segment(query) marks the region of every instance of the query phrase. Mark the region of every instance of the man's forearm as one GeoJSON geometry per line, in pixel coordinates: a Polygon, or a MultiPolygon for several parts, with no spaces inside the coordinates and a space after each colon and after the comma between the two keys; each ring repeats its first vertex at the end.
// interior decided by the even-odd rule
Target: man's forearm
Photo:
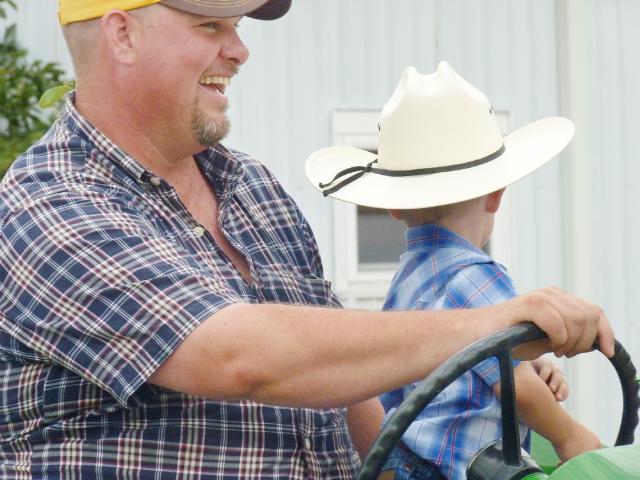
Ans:
{"type": "Polygon", "coordinates": [[[295,306],[238,304],[222,309],[196,329],[149,380],[153,383],[183,392],[220,399],[247,399],[271,404],[325,408],[353,404],[422,378],[447,358],[473,341],[504,326],[506,322],[494,309],[460,310],[441,312],[373,312],[295,306]]]}
{"type": "MultiPolygon", "coordinates": [[[[613,354],[613,335],[606,319],[598,307],[565,294],[557,289],[546,289],[484,309],[439,311],[392,312],[371,312],[313,307],[266,304],[236,304],[223,309],[204,322],[189,335],[166,362],[150,378],[151,382],[164,387],[216,399],[245,399],[286,406],[329,407],[354,404],[422,378],[453,354],[480,338],[518,322],[532,320],[550,335],[553,350],[573,354],[590,349],[596,333],[600,333],[600,343],[609,354],[613,354]]],[[[548,351],[548,342],[528,351],[529,359],[548,351]]]]}

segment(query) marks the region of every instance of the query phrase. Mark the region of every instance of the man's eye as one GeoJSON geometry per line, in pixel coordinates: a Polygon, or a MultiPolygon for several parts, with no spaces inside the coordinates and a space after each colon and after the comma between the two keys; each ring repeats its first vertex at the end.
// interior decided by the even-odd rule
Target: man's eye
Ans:
{"type": "MultiPolygon", "coordinates": [[[[207,22],[200,25],[200,26],[206,29],[213,30],[218,30],[222,27],[224,27],[224,24],[222,24],[215,22],[207,22]]],[[[233,24],[233,28],[237,29],[240,25],[240,24],[239,20],[237,23],[233,24]]]]}

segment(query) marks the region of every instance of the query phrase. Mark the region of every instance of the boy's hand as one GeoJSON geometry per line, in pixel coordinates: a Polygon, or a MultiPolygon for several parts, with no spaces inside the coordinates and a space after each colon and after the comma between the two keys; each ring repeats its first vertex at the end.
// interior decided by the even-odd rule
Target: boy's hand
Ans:
{"type": "Polygon", "coordinates": [[[542,379],[558,401],[564,401],[568,396],[569,390],[563,371],[552,361],[544,357],[540,357],[531,361],[533,367],[538,376],[542,379]]]}

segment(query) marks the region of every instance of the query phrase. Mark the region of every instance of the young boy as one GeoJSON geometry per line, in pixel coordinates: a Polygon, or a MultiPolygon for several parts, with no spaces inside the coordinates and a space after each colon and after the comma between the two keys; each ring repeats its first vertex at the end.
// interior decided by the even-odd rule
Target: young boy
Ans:
{"type": "MultiPolygon", "coordinates": [[[[325,194],[357,204],[388,209],[391,215],[407,224],[407,252],[400,257],[400,267],[393,280],[385,304],[384,309],[445,309],[482,307],[505,301],[516,294],[508,273],[482,250],[491,235],[494,219],[506,187],[546,163],[564,148],[573,135],[573,125],[565,118],[549,118],[530,124],[503,138],[488,100],[443,61],[433,75],[421,75],[411,68],[407,69],[381,115],[378,157],[354,148],[334,147],[317,152],[307,161],[307,175],[325,194]]],[[[392,454],[385,468],[390,478],[465,479],[468,463],[476,452],[501,436],[498,360],[491,358],[480,363],[450,385],[415,419],[392,454]]],[[[517,403],[521,421],[551,441],[560,458],[564,460],[600,446],[598,437],[571,417],[558,403],[554,395],[528,362],[514,362],[517,403]]],[[[389,416],[415,388],[414,384],[382,395],[381,400],[389,416]]],[[[528,429],[521,425],[521,438],[525,439],[528,429]]]]}
{"type": "MultiPolygon", "coordinates": [[[[517,294],[505,269],[481,250],[488,240],[505,188],[481,197],[447,206],[410,210],[390,210],[393,216],[406,222],[407,251],[401,258],[401,265],[392,283],[384,309],[444,309],[481,307],[504,301],[517,294]]],[[[403,445],[394,452],[388,465],[405,469],[404,462],[396,461],[407,457],[403,447],[437,465],[447,479],[464,479],[466,467],[474,454],[489,442],[501,436],[498,365],[494,358],[479,364],[448,387],[423,411],[403,436],[403,445]]],[[[598,448],[600,444],[598,437],[571,417],[557,402],[554,396],[528,362],[522,362],[514,369],[519,417],[522,422],[550,440],[562,461],[585,451],[598,448]]],[[[394,411],[416,385],[410,386],[385,394],[381,399],[386,412],[394,411]]],[[[521,428],[522,440],[527,429],[521,428]]]]}

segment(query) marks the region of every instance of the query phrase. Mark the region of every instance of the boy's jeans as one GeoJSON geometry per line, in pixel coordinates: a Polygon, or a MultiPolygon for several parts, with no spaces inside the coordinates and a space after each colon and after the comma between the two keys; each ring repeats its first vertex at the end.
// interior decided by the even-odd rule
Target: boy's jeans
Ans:
{"type": "Polygon", "coordinates": [[[418,456],[406,447],[395,447],[377,479],[382,480],[446,480],[446,478],[442,475],[434,464],[418,456]]]}

